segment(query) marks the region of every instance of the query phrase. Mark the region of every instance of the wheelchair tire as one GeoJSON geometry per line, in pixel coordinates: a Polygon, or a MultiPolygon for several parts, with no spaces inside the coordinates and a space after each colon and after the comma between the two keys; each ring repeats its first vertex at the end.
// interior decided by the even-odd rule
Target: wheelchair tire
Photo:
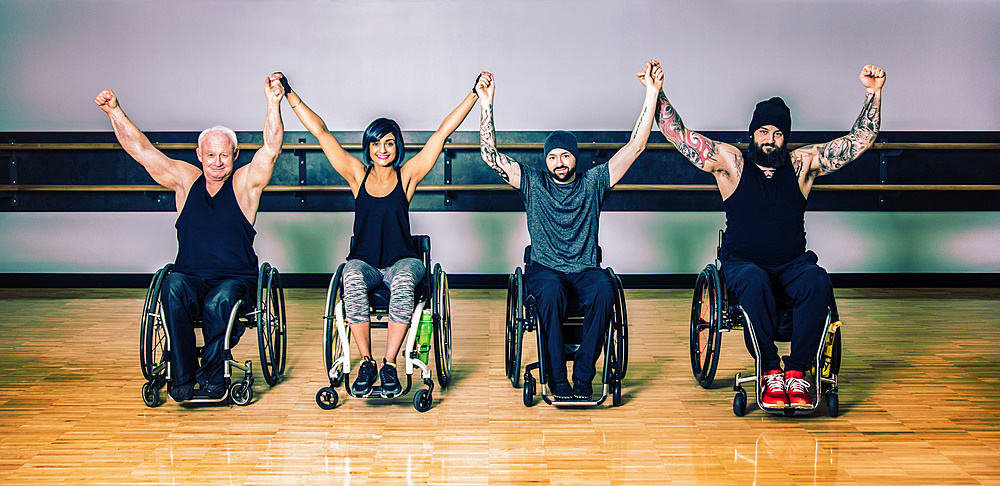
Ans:
{"type": "Polygon", "coordinates": [[[240,381],[233,383],[230,387],[230,398],[235,405],[242,406],[246,406],[252,401],[253,395],[253,390],[249,382],[240,381]]]}
{"type": "MultiPolygon", "coordinates": [[[[336,309],[341,303],[343,293],[342,274],[345,264],[340,264],[332,277],[328,288],[323,328],[323,344],[325,369],[332,388],[339,386],[345,375],[345,369],[339,369],[331,376],[330,372],[334,364],[342,355],[342,347],[336,321],[336,309]]],[[[348,328],[348,341],[350,338],[350,328],[348,328]]]]}
{"type": "Polygon", "coordinates": [[[616,302],[613,311],[613,321],[610,330],[613,333],[611,343],[613,356],[611,356],[612,360],[612,368],[618,381],[622,381],[626,375],[628,362],[628,332],[627,311],[623,286],[619,277],[615,274],[611,268],[606,269],[611,276],[616,289],[616,302]]]}
{"type": "Polygon", "coordinates": [[[745,416],[747,409],[747,394],[743,389],[739,389],[734,397],[733,402],[733,411],[736,416],[741,417],[745,416]]]}
{"type": "Polygon", "coordinates": [[[165,325],[161,318],[161,308],[160,296],[163,280],[172,268],[172,264],[167,264],[153,274],[150,286],[147,291],[140,322],[140,367],[144,378],[148,381],[154,381],[160,379],[155,370],[166,361],[166,349],[167,339],[165,325]]]}
{"type": "Polygon", "coordinates": [[[535,381],[533,378],[529,378],[524,381],[523,386],[522,400],[525,407],[532,407],[534,403],[533,397],[535,393],[535,381]]]}
{"type": "Polygon", "coordinates": [[[334,387],[323,387],[316,393],[316,402],[319,407],[324,410],[333,410],[338,404],[339,397],[334,387]]]}
{"type": "Polygon", "coordinates": [[[514,346],[516,342],[515,331],[516,333],[516,312],[514,308],[516,295],[516,284],[515,277],[512,273],[509,277],[506,299],[507,301],[506,309],[505,332],[505,375],[509,381],[514,374],[520,371],[513,369],[514,365],[513,363],[515,351],[514,346]]]}
{"type": "Polygon", "coordinates": [[[620,380],[616,377],[610,386],[612,395],[612,405],[616,407],[622,405],[622,385],[620,380]]]}
{"type": "Polygon", "coordinates": [[[280,282],[279,272],[267,263],[263,263],[260,268],[258,281],[256,325],[258,334],[258,342],[262,373],[268,385],[273,387],[281,378],[285,369],[286,347],[286,321],[283,292],[280,282]]]}
{"type": "Polygon", "coordinates": [[[512,372],[510,378],[511,383],[514,388],[520,388],[521,366],[523,349],[523,338],[525,330],[525,309],[524,307],[525,295],[522,270],[519,266],[515,271],[513,280],[514,294],[513,304],[514,310],[514,318],[512,334],[511,359],[510,365],[512,372]]]}
{"type": "Polygon", "coordinates": [[[425,412],[431,409],[433,404],[433,399],[431,391],[425,388],[422,388],[417,391],[413,399],[413,407],[419,412],[425,412]]]}
{"type": "Polygon", "coordinates": [[[722,317],[723,298],[721,286],[721,278],[715,265],[710,264],[698,275],[693,296],[690,324],[690,349],[692,372],[699,384],[706,389],[711,387],[717,369],[720,351],[721,339],[720,329],[722,317]]]}
{"type": "Polygon", "coordinates": [[[826,394],[826,402],[828,410],[828,416],[836,418],[839,414],[839,398],[837,393],[831,391],[826,394]]]}
{"type": "Polygon", "coordinates": [[[158,387],[154,386],[154,383],[150,382],[145,382],[142,387],[142,397],[144,402],[147,407],[153,408],[157,407],[162,403],[160,397],[160,391],[158,387]]]}
{"type": "Polygon", "coordinates": [[[436,375],[440,386],[447,387],[450,381],[452,366],[452,326],[450,310],[450,302],[448,278],[440,264],[436,264],[433,277],[434,284],[433,288],[434,296],[433,300],[434,332],[434,354],[436,362],[436,375]]]}

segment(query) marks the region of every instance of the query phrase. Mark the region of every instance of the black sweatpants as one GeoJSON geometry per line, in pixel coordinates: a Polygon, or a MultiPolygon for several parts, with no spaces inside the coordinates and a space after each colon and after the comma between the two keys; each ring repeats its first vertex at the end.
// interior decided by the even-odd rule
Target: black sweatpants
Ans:
{"type": "MultiPolygon", "coordinates": [[[[775,293],[780,291],[792,301],[793,326],[789,356],[784,357],[785,370],[808,371],[811,367],[820,344],[832,292],[832,283],[826,271],[817,264],[818,258],[811,250],[789,262],[775,266],[760,265],[753,262],[724,254],[722,265],[727,286],[731,295],[735,295],[750,319],[757,337],[763,370],[767,371],[781,368],[775,341],[778,324],[775,293]]],[[[753,342],[749,332],[744,332],[745,342],[750,354],[754,354],[753,342]]]]}
{"type": "Polygon", "coordinates": [[[576,273],[566,273],[557,271],[536,263],[532,263],[526,266],[524,278],[527,293],[533,295],[537,304],[537,310],[546,349],[547,380],[550,386],[567,380],[566,360],[562,326],[569,300],[576,299],[585,313],[580,346],[574,356],[573,379],[575,383],[591,383],[596,373],[595,365],[604,343],[605,330],[610,320],[615,298],[615,289],[608,272],[600,268],[592,268],[576,273]]]}

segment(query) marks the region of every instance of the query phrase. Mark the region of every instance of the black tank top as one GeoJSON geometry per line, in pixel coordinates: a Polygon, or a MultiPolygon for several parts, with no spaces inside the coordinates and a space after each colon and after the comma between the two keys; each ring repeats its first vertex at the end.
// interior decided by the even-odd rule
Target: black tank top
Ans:
{"type": "Polygon", "coordinates": [[[386,268],[402,258],[418,256],[411,237],[408,213],[409,203],[402,187],[399,169],[395,169],[397,182],[393,189],[388,195],[381,197],[373,197],[367,192],[366,182],[371,170],[369,166],[355,200],[354,242],[347,259],[359,259],[377,268],[386,268]]]}
{"type": "Polygon", "coordinates": [[[191,186],[183,209],[175,224],[177,230],[178,252],[174,266],[174,271],[207,279],[243,277],[257,278],[258,260],[252,246],[256,231],[246,218],[239,206],[235,194],[231,177],[225,181],[222,187],[214,197],[208,194],[203,174],[191,186]]]}
{"type": "Polygon", "coordinates": [[[788,262],[804,253],[806,245],[804,218],[806,199],[802,194],[793,168],[790,163],[786,163],[776,170],[772,178],[768,179],[757,165],[749,162],[748,154],[744,153],[744,168],[737,188],[723,203],[726,214],[726,230],[723,241],[723,253],[731,255],[765,265],[780,265],[788,262]]]}

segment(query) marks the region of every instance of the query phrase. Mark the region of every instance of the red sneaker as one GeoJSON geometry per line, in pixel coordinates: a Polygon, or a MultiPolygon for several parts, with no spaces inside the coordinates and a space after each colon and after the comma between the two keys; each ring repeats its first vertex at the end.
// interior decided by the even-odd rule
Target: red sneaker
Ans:
{"type": "Polygon", "coordinates": [[[809,408],[813,407],[812,398],[808,390],[810,383],[805,379],[803,371],[791,370],[787,370],[784,378],[787,388],[787,393],[791,407],[804,408],[809,408]]]}
{"type": "Polygon", "coordinates": [[[762,377],[762,381],[761,385],[764,391],[763,396],[763,405],[767,407],[784,407],[788,402],[788,397],[786,393],[784,376],[779,368],[766,372],[762,377]]]}

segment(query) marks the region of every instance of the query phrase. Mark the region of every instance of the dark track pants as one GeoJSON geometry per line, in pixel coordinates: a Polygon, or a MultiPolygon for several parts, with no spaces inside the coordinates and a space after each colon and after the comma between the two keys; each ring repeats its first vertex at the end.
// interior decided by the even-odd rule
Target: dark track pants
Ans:
{"type": "Polygon", "coordinates": [[[615,298],[615,290],[609,274],[606,270],[598,268],[587,269],[577,273],[563,273],[535,263],[526,266],[524,278],[527,293],[535,297],[540,327],[539,332],[543,332],[549,385],[567,381],[566,359],[562,325],[570,297],[577,301],[585,314],[580,345],[574,356],[573,379],[576,383],[591,383],[596,373],[595,365],[604,343],[605,330],[610,320],[615,298]]]}
{"type": "MultiPolygon", "coordinates": [[[[809,371],[821,342],[822,334],[832,294],[832,283],[826,271],[817,265],[818,258],[812,251],[808,251],[788,263],[776,266],[759,265],[750,261],[726,255],[722,263],[727,286],[749,317],[756,333],[762,361],[762,369],[766,371],[781,368],[775,341],[778,326],[775,293],[780,292],[787,296],[792,304],[793,323],[790,350],[790,355],[783,358],[786,370],[809,371]]],[[[744,332],[747,349],[754,355],[753,342],[749,332],[744,332]]]]}
{"type": "MultiPolygon", "coordinates": [[[[224,341],[231,310],[238,300],[243,299],[245,306],[249,304],[248,298],[257,286],[253,280],[240,278],[208,280],[185,274],[172,272],[164,279],[161,296],[167,331],[171,341],[171,351],[168,356],[172,364],[172,381],[174,385],[183,385],[196,379],[203,386],[210,384],[219,384],[224,381],[223,364],[225,359],[231,359],[230,353],[224,352],[224,341]],[[204,345],[201,355],[201,368],[198,367],[193,321],[201,317],[204,345]]],[[[237,320],[232,331],[231,345],[235,345],[245,329],[237,320]]]]}

